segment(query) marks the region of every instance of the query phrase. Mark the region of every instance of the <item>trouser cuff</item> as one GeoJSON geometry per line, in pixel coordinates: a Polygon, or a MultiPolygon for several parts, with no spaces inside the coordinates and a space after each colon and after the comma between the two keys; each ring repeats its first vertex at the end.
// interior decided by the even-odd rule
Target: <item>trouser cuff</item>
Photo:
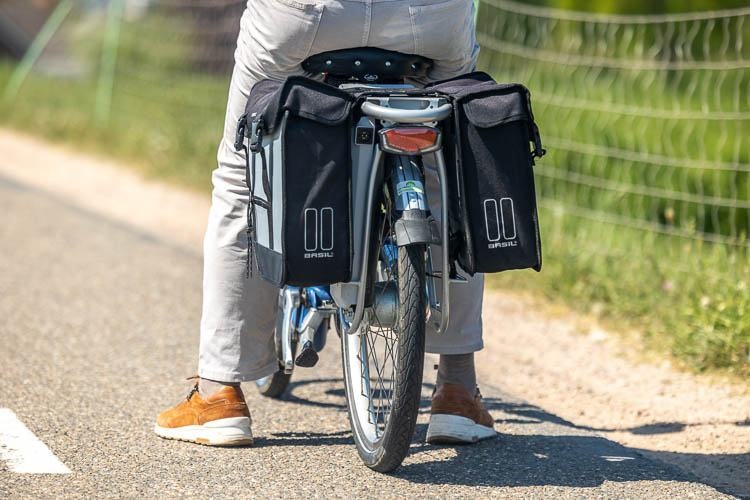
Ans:
{"type": "Polygon", "coordinates": [[[238,371],[229,371],[213,370],[209,368],[199,367],[199,377],[219,382],[230,382],[235,383],[253,381],[273,374],[278,371],[279,367],[278,362],[274,362],[258,369],[238,371]]]}
{"type": "Polygon", "coordinates": [[[425,347],[425,352],[433,354],[440,354],[453,355],[474,353],[482,350],[484,346],[481,340],[479,342],[462,346],[444,346],[446,345],[435,346],[427,344],[425,347]]]}

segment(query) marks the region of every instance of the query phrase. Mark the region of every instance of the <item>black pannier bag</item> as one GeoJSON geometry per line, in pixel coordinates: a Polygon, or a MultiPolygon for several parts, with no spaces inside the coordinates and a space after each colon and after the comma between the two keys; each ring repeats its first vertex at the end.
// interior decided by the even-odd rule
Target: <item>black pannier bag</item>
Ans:
{"type": "Polygon", "coordinates": [[[261,277],[276,285],[312,286],[349,281],[351,273],[350,196],[350,119],[354,98],[345,92],[326,84],[302,77],[291,77],[283,82],[265,80],[256,84],[250,93],[245,114],[238,125],[235,149],[249,148],[246,177],[251,195],[248,211],[248,271],[256,265],[261,277]]]}
{"type": "Polygon", "coordinates": [[[531,108],[529,91],[521,84],[498,84],[487,74],[478,72],[431,85],[427,88],[452,97],[454,108],[453,123],[445,123],[446,137],[444,151],[450,177],[452,256],[468,274],[497,272],[514,269],[541,269],[542,259],[533,170],[534,158],[543,156],[544,152],[531,108]]]}

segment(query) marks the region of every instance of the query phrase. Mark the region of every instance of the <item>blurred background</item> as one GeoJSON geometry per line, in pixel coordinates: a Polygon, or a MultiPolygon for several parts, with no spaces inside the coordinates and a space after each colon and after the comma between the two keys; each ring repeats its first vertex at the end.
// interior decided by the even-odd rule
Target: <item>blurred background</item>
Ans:
{"type": "MultiPolygon", "coordinates": [[[[493,277],[492,286],[538,294],[597,316],[619,331],[638,331],[645,347],[668,354],[690,369],[750,376],[750,265],[748,260],[750,216],[750,13],[749,0],[478,0],[477,27],[482,49],[480,67],[502,82],[522,82],[531,89],[538,122],[549,153],[536,167],[545,263],[543,273],[522,272],[493,277]]],[[[219,139],[236,35],[244,2],[240,0],[0,0],[0,124],[126,161],[146,174],[208,193],[219,139]]]]}

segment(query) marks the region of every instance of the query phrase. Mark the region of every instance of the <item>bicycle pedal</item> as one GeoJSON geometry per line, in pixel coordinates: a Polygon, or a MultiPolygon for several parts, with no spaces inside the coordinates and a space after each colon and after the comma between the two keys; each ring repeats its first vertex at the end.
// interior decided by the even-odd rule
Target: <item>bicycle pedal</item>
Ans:
{"type": "Polygon", "coordinates": [[[316,350],[314,349],[313,342],[307,340],[302,347],[300,352],[295,359],[295,365],[302,367],[309,368],[314,366],[318,363],[319,356],[316,350]]]}

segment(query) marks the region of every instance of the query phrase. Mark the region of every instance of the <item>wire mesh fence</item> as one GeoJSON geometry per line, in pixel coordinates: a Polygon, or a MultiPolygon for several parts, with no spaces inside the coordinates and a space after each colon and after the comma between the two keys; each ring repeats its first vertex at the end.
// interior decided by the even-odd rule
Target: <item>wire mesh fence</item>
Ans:
{"type": "Polygon", "coordinates": [[[661,16],[596,16],[528,6],[504,0],[485,0],[479,19],[479,37],[485,51],[484,63],[505,78],[526,82],[532,88],[552,156],[537,168],[546,205],[561,203],[577,216],[682,238],[746,247],[749,224],[750,150],[745,139],[750,136],[750,42],[750,8],[716,13],[661,16]]]}
{"type": "Polygon", "coordinates": [[[747,287],[750,210],[750,8],[713,12],[650,16],[621,16],[571,12],[523,4],[508,0],[481,0],[478,18],[478,38],[483,48],[481,64],[500,80],[524,82],[532,91],[536,114],[550,153],[535,168],[542,212],[548,275],[544,288],[584,304],[603,304],[619,313],[618,317],[646,318],[652,337],[695,366],[747,366],[750,362],[750,331],[747,287]]]}
{"type": "Polygon", "coordinates": [[[11,85],[5,85],[4,107],[10,122],[60,139],[86,143],[105,152],[147,163],[148,172],[205,189],[210,183],[209,174],[215,163],[215,154],[223,125],[223,116],[240,18],[246,3],[241,0],[60,0],[56,13],[62,12],[61,20],[39,54],[28,63],[34,68],[14,90],[13,81],[20,67],[0,61],[0,86],[5,72],[11,85]]]}
{"type": "MultiPolygon", "coordinates": [[[[750,366],[750,292],[747,288],[750,210],[750,8],[698,13],[639,16],[600,15],[552,9],[505,0],[478,0],[477,33],[482,49],[479,66],[501,81],[522,82],[531,89],[536,113],[549,154],[535,166],[547,271],[539,277],[524,274],[521,282],[540,282],[545,289],[585,304],[602,303],[625,316],[660,319],[661,329],[681,337],[670,348],[700,366],[750,366]]],[[[25,124],[91,130],[92,140],[105,142],[107,149],[141,159],[147,155],[157,174],[189,179],[192,185],[207,185],[221,126],[237,31],[244,0],[89,0],[76,3],[35,65],[38,72],[20,87],[17,101],[30,101],[25,124]],[[87,127],[104,95],[109,94],[107,126],[87,127]],[[38,96],[51,88],[63,96],[47,104],[38,96]],[[67,124],[48,124],[50,115],[63,115],[67,124]],[[118,31],[113,35],[111,21],[118,20],[118,31]],[[106,51],[115,40],[116,52],[106,51]]]]}

